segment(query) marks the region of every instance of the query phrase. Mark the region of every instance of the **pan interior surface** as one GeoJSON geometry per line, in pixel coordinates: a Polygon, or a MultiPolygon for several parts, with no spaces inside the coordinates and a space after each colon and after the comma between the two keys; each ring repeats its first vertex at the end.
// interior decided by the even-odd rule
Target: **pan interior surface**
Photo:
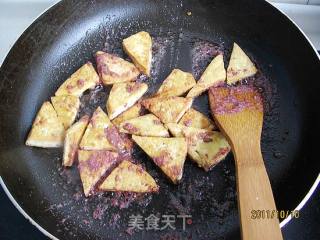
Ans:
{"type": "MultiPolygon", "coordinates": [[[[319,60],[301,33],[282,15],[263,1],[195,1],[148,1],[138,0],[124,1],[114,0],[75,1],[60,2],[42,16],[22,35],[9,54],[0,70],[0,111],[6,115],[1,117],[0,156],[0,173],[7,187],[22,208],[38,223],[49,232],[60,239],[158,239],[239,239],[240,235],[236,196],[236,183],[234,163],[232,154],[207,173],[187,159],[181,184],[173,186],[138,147],[134,151],[134,159],[145,166],[147,170],[160,184],[160,193],[153,195],[143,195],[110,193],[98,194],[88,199],[84,198],[77,168],[65,169],[61,167],[62,149],[42,149],[26,147],[24,143],[35,115],[43,102],[49,99],[64,80],[88,60],[94,62],[94,53],[103,50],[127,58],[121,47],[122,39],[141,30],[149,32],[153,38],[153,67],[150,79],[141,79],[149,84],[149,95],[155,92],[168,74],[175,68],[192,72],[197,79],[213,55],[222,51],[227,65],[233,42],[237,42],[253,58],[260,70],[258,82],[267,81],[261,90],[265,94],[266,108],[262,140],[262,150],[278,210],[293,210],[308,191],[319,171],[316,150],[319,116],[314,104],[319,102],[319,82],[311,81],[312,77],[320,75],[319,60]],[[159,227],[163,226],[165,214],[174,218],[174,228],[131,232],[128,225],[133,216],[141,215],[143,219],[153,215],[160,219],[159,227]],[[184,230],[182,218],[190,215],[188,222],[184,230]]],[[[89,113],[100,104],[104,110],[109,88],[86,92],[81,99],[93,107],[81,109],[81,114],[89,113]]],[[[194,107],[209,116],[208,99],[205,94],[195,100],[194,107]]]]}

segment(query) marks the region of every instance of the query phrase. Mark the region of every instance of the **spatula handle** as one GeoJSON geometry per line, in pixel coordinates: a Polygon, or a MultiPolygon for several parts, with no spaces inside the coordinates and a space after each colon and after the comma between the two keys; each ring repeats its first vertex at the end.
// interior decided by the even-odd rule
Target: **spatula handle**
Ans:
{"type": "Polygon", "coordinates": [[[238,197],[241,221],[242,237],[243,240],[283,240],[279,224],[278,216],[269,179],[265,168],[261,153],[260,147],[257,147],[257,151],[250,148],[241,148],[235,151],[235,155],[237,164],[237,173],[238,197]]]}

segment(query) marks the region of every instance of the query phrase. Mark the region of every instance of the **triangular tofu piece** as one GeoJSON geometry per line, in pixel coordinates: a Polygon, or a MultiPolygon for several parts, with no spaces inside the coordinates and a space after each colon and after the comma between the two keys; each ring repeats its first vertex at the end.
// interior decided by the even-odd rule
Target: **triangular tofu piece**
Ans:
{"type": "Polygon", "coordinates": [[[79,144],[83,135],[88,124],[90,119],[89,116],[85,115],[79,121],[74,124],[67,130],[65,139],[64,143],[63,164],[63,165],[67,167],[71,167],[73,165],[79,146],[79,144]]]}
{"type": "Polygon", "coordinates": [[[223,135],[219,132],[202,129],[199,129],[191,127],[187,127],[183,125],[173,123],[169,123],[165,125],[169,130],[172,135],[176,137],[185,137],[187,141],[188,147],[188,155],[201,167],[208,171],[215,165],[225,158],[230,151],[230,147],[227,141],[223,135]]]}
{"type": "Polygon", "coordinates": [[[191,158],[199,165],[197,166],[204,168],[207,172],[214,166],[226,157],[226,156],[230,151],[230,147],[226,139],[220,132],[204,130],[205,129],[199,129],[188,127],[183,127],[183,133],[188,143],[188,153],[191,158]]]}
{"type": "Polygon", "coordinates": [[[78,150],[78,158],[79,164],[78,166],[85,196],[87,197],[92,194],[92,192],[101,178],[105,176],[110,171],[114,168],[119,161],[118,153],[109,151],[90,151],[78,150]]]}
{"type": "Polygon", "coordinates": [[[57,113],[58,117],[63,124],[66,130],[67,129],[74,123],[72,122],[74,122],[78,112],[80,105],[80,101],[78,97],[70,95],[65,95],[67,96],[59,96],[51,97],[51,101],[54,108],[57,113]]]}
{"type": "Polygon", "coordinates": [[[230,84],[236,83],[236,82],[248,77],[252,76],[256,74],[257,70],[254,64],[245,53],[239,46],[237,43],[234,43],[232,52],[229,64],[227,71],[227,83],[230,84]]]}
{"type": "Polygon", "coordinates": [[[119,116],[112,120],[112,123],[117,126],[118,126],[123,122],[127,120],[129,120],[138,117],[142,115],[143,109],[141,103],[138,103],[131,107],[127,110],[119,115],[119,116]]]}
{"type": "Polygon", "coordinates": [[[116,147],[111,144],[108,139],[106,135],[107,129],[112,127],[113,126],[108,117],[102,109],[99,106],[95,112],[94,112],[89,124],[85,132],[80,144],[80,148],[86,150],[108,150],[117,151],[116,147]]]}
{"type": "Polygon", "coordinates": [[[182,71],[178,69],[174,69],[170,74],[163,82],[156,95],[157,96],[165,97],[180,96],[182,95],[192,88],[196,83],[196,82],[194,78],[191,73],[185,72],[182,71]]]}
{"type": "Polygon", "coordinates": [[[32,128],[30,132],[26,141],[26,145],[30,146],[46,148],[50,148],[59,147],[63,146],[63,143],[65,135],[65,130],[63,125],[59,119],[56,112],[50,102],[44,102],[39,111],[33,123],[32,128]]]}
{"type": "Polygon", "coordinates": [[[126,160],[124,160],[119,164],[104,181],[100,186],[99,189],[104,191],[135,192],[139,193],[156,192],[160,189],[159,188],[152,176],[147,173],[140,165],[136,165],[126,160]]]}
{"type": "Polygon", "coordinates": [[[170,132],[174,137],[184,137],[183,132],[183,128],[184,130],[185,126],[180,124],[174,123],[169,123],[165,124],[165,125],[170,132]]]}
{"type": "Polygon", "coordinates": [[[148,156],[152,158],[154,162],[168,177],[174,183],[178,183],[179,180],[181,180],[183,173],[183,168],[186,157],[187,151],[187,141],[183,138],[173,138],[151,137],[144,137],[133,135],[132,137],[135,142],[139,145],[148,156]]]}
{"type": "Polygon", "coordinates": [[[91,62],[88,62],[80,68],[67,79],[59,88],[54,95],[58,96],[69,95],[77,96],[81,96],[84,91],[94,88],[100,82],[99,77],[94,68],[91,62]]]}
{"type": "Polygon", "coordinates": [[[210,88],[210,87],[219,85],[224,83],[224,82],[226,78],[226,71],[224,65],[223,56],[224,55],[220,54],[213,59],[204,72],[197,83],[190,91],[187,95],[187,97],[191,97],[193,98],[198,96],[210,88]]]}
{"type": "Polygon", "coordinates": [[[181,124],[188,127],[191,127],[203,129],[212,130],[217,128],[214,123],[214,122],[209,119],[209,118],[202,113],[192,108],[190,108],[183,116],[179,122],[179,124],[181,124]]]}
{"type": "Polygon", "coordinates": [[[151,37],[148,32],[142,31],[140,32],[135,34],[123,40],[123,46],[125,51],[130,57],[139,70],[143,73],[148,76],[150,76],[151,65],[152,57],[152,41],[151,37]]]}
{"type": "Polygon", "coordinates": [[[166,129],[158,118],[152,114],[149,114],[142,116],[132,119],[125,121],[124,122],[120,124],[119,129],[120,132],[142,136],[166,137],[169,137],[169,133],[167,129],[166,129]]]}
{"type": "Polygon", "coordinates": [[[133,63],[131,63],[121,58],[111,54],[99,51],[96,54],[97,70],[98,68],[99,75],[104,85],[108,85],[121,82],[128,82],[136,80],[136,79],[140,73],[133,63]]]}
{"type": "Polygon", "coordinates": [[[133,146],[133,142],[132,141],[127,135],[128,134],[120,133],[116,126],[111,126],[106,129],[105,132],[106,137],[111,144],[115,147],[118,152],[123,154],[127,154],[131,152],[133,146]]]}
{"type": "Polygon", "coordinates": [[[109,97],[107,103],[107,109],[108,115],[110,119],[113,119],[132,106],[141,98],[148,89],[148,85],[144,83],[134,82],[130,82],[126,83],[120,83],[114,84],[110,92],[109,97]]]}
{"type": "Polygon", "coordinates": [[[171,97],[167,98],[154,98],[146,99],[142,101],[142,105],[151,112],[155,115],[164,123],[177,123],[189,108],[191,107],[193,100],[192,98],[174,97],[171,97]]]}

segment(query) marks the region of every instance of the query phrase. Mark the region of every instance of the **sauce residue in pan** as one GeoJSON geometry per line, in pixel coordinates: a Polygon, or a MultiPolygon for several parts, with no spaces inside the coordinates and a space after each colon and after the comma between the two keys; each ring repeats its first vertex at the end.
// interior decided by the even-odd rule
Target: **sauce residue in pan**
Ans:
{"type": "Polygon", "coordinates": [[[199,79],[201,75],[212,59],[216,56],[224,53],[224,46],[221,44],[219,44],[199,39],[195,39],[193,44],[191,52],[192,58],[192,72],[195,78],[199,79]]]}

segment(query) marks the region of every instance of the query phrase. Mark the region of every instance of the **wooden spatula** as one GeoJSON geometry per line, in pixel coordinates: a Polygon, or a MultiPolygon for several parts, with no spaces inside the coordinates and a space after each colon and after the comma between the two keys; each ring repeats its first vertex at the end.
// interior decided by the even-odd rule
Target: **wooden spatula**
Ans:
{"type": "Polygon", "coordinates": [[[247,240],[277,240],[282,239],[282,236],[277,215],[276,208],[271,187],[264,164],[261,152],[260,144],[263,121],[263,106],[261,97],[255,90],[248,86],[243,85],[235,87],[219,87],[209,89],[209,95],[210,105],[214,119],[229,140],[235,157],[237,176],[238,199],[242,234],[242,239],[247,240]],[[265,211],[264,217],[255,218],[253,211],[260,210],[265,211]]]}

